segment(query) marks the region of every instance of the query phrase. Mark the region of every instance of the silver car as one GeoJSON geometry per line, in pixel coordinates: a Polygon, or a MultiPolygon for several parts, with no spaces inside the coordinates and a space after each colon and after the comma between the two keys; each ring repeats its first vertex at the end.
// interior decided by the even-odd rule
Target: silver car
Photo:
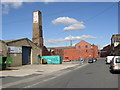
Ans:
{"type": "Polygon", "coordinates": [[[110,69],[112,72],[115,71],[120,71],[120,56],[114,56],[114,57],[111,62],[110,65],[110,69]]]}

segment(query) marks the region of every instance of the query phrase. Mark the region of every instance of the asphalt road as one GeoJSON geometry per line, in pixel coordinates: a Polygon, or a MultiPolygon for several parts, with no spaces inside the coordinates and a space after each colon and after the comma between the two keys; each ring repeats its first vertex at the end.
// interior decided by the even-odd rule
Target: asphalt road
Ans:
{"type": "Polygon", "coordinates": [[[109,65],[106,65],[104,59],[99,59],[97,62],[89,64],[85,66],[80,67],[78,66],[73,68],[69,68],[65,70],[60,71],[52,75],[47,76],[42,78],[37,78],[30,81],[23,81],[23,83],[17,84],[17,83],[14,85],[8,87],[11,88],[22,88],[20,87],[25,88],[118,88],[118,75],[120,74],[113,74],[109,72],[109,65]]]}
{"type": "Polygon", "coordinates": [[[109,71],[109,65],[106,65],[104,61],[104,59],[102,59],[98,60],[96,63],[92,63],[79,69],[73,71],[68,73],[65,75],[63,75],[52,80],[50,80],[46,82],[34,85],[34,86],[31,87],[36,88],[62,88],[60,87],[65,88],[118,88],[118,74],[111,74],[109,71]]]}

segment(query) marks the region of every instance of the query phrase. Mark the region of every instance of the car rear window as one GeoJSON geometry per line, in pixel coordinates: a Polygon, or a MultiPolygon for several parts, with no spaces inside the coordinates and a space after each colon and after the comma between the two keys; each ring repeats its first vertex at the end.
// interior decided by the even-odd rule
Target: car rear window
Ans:
{"type": "Polygon", "coordinates": [[[120,63],[120,58],[116,58],[116,63],[120,63]]]}

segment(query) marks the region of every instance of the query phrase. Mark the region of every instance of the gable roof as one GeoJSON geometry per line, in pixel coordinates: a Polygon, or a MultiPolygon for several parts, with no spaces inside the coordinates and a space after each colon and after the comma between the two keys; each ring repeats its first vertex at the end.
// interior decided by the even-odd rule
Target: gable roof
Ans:
{"type": "Polygon", "coordinates": [[[3,41],[7,44],[20,41],[22,40],[26,40],[29,41],[35,45],[35,46],[40,47],[38,46],[31,41],[30,39],[26,38],[20,38],[22,39],[17,39],[9,40],[5,40],[3,41]]]}
{"type": "Polygon", "coordinates": [[[84,42],[91,45],[91,44],[83,40],[78,43],[74,45],[76,46],[76,45],[81,43],[84,42]]]}
{"type": "Polygon", "coordinates": [[[0,42],[7,44],[3,41],[3,40],[0,40],[0,42]]]}
{"type": "Polygon", "coordinates": [[[20,38],[22,39],[18,39],[8,40],[4,40],[5,43],[10,43],[23,40],[30,40],[27,38],[20,38]]]}
{"type": "Polygon", "coordinates": [[[76,47],[72,46],[73,47],[69,46],[64,46],[66,47],[46,47],[49,49],[74,49],[76,47]]]}

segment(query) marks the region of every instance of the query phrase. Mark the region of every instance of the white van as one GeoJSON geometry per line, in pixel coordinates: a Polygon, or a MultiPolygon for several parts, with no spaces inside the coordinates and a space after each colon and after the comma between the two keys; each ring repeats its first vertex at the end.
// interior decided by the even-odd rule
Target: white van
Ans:
{"type": "Polygon", "coordinates": [[[120,56],[115,56],[112,60],[110,66],[110,70],[113,71],[120,71],[120,56]]]}
{"type": "Polygon", "coordinates": [[[107,56],[105,62],[106,60],[106,64],[110,64],[110,63],[112,60],[114,56],[107,56]]]}

